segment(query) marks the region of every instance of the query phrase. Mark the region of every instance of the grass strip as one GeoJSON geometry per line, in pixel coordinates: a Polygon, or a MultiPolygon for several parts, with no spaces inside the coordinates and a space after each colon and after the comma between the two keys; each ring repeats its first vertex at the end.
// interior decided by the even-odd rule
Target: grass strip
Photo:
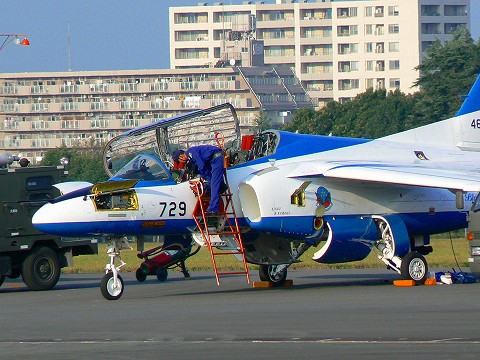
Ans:
{"type": "MultiPolygon", "coordinates": [[[[426,257],[430,268],[439,268],[447,270],[456,269],[460,266],[464,271],[468,271],[469,246],[466,238],[454,238],[451,240],[446,237],[433,237],[431,243],[434,251],[426,257]]],[[[291,269],[332,269],[381,268],[386,266],[382,262],[378,260],[374,251],[371,252],[367,258],[361,261],[328,265],[317,263],[311,259],[314,252],[318,251],[322,244],[318,248],[311,247],[301,258],[302,262],[291,265],[291,269]]],[[[61,269],[66,273],[90,273],[103,272],[106,264],[109,259],[106,254],[106,244],[99,244],[99,254],[95,255],[85,255],[74,257],[74,266],[61,269]]],[[[187,259],[186,264],[189,271],[198,271],[213,270],[211,258],[210,254],[207,248],[202,248],[198,254],[187,259]]],[[[137,258],[136,243],[130,244],[134,250],[123,250],[121,254],[122,258],[127,264],[122,269],[123,272],[130,272],[135,271],[140,265],[142,260],[137,258]]],[[[242,262],[238,261],[234,256],[222,256],[216,258],[218,267],[221,269],[233,270],[242,268],[242,262]]],[[[159,245],[159,243],[146,243],[144,248],[149,249],[159,245]]],[[[259,267],[255,265],[249,265],[249,270],[255,270],[259,267]]]]}

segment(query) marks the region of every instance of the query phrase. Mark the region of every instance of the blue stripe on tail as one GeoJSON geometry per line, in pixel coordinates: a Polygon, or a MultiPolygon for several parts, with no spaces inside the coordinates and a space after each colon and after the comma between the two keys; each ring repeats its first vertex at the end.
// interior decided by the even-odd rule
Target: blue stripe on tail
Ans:
{"type": "Polygon", "coordinates": [[[480,110],[480,76],[478,76],[469,93],[458,112],[455,116],[459,116],[474,112],[480,110]]]}

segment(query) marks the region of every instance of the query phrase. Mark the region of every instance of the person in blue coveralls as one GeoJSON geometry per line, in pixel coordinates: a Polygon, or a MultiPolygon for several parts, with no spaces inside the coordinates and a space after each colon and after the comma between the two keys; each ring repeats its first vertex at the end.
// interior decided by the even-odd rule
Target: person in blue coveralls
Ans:
{"type": "Polygon", "coordinates": [[[172,154],[172,159],[182,164],[192,161],[198,168],[198,172],[202,178],[204,178],[209,185],[210,189],[211,197],[209,205],[206,211],[207,214],[217,214],[219,209],[219,202],[220,194],[225,185],[223,180],[224,170],[224,159],[222,151],[220,148],[212,145],[200,145],[198,146],[194,146],[185,151],[177,149],[172,154]]]}

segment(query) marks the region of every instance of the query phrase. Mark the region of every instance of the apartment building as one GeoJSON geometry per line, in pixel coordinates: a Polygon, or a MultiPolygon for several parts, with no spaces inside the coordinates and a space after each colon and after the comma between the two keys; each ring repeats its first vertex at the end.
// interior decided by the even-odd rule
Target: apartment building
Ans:
{"type": "Polygon", "coordinates": [[[288,67],[266,66],[253,69],[232,67],[201,69],[102,71],[39,73],[0,73],[0,153],[6,152],[26,157],[34,162],[40,161],[45,151],[62,146],[77,148],[103,145],[113,137],[129,129],[179,114],[228,102],[236,108],[242,133],[247,134],[255,131],[255,120],[261,108],[266,111],[273,123],[282,123],[289,120],[295,109],[313,105],[298,79],[288,67]]]}
{"type": "Polygon", "coordinates": [[[273,65],[283,64],[292,67],[316,106],[320,107],[330,100],[347,101],[369,88],[393,90],[398,89],[406,93],[414,91],[411,87],[418,77],[415,67],[419,65],[427,47],[437,39],[443,42],[448,41],[457,27],[464,26],[470,29],[469,11],[470,0],[277,0],[275,3],[264,1],[245,1],[241,4],[213,3],[201,3],[197,6],[171,7],[169,15],[170,27],[170,62],[172,68],[214,67],[229,63],[244,66],[255,65],[255,58],[261,54],[265,64],[273,65]]]}

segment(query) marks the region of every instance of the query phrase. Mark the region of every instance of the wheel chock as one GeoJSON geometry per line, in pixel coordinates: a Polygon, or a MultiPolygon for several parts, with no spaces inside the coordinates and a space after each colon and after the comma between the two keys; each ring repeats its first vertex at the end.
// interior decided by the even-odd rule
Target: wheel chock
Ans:
{"type": "Polygon", "coordinates": [[[437,283],[435,278],[427,278],[424,284],[425,285],[429,286],[436,285],[437,283]]]}
{"type": "Polygon", "coordinates": [[[394,286],[401,287],[408,287],[415,286],[416,284],[414,280],[394,280],[393,282],[394,286]]]}
{"type": "Polygon", "coordinates": [[[256,281],[254,282],[253,283],[253,288],[268,288],[273,287],[273,283],[268,281],[256,281]]]}
{"type": "MultiPolygon", "coordinates": [[[[253,288],[267,288],[274,287],[273,283],[269,281],[255,281],[257,282],[253,282],[253,288]]],[[[286,280],[285,280],[283,285],[281,286],[288,287],[293,286],[293,280],[288,279],[286,280]]]]}

